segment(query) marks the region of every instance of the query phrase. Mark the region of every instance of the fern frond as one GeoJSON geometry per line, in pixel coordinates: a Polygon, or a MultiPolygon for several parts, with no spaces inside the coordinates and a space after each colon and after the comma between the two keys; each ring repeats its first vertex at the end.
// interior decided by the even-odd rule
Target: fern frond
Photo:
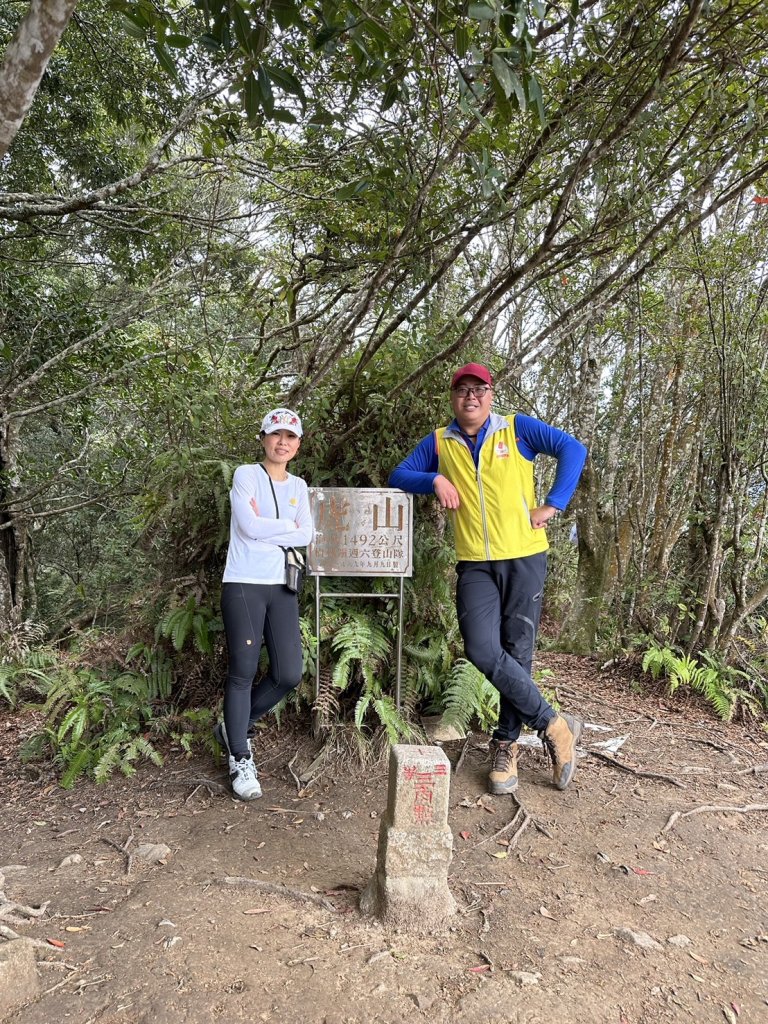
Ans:
{"type": "Polygon", "coordinates": [[[102,783],[106,781],[121,761],[121,742],[118,740],[108,744],[106,747],[101,750],[93,770],[94,780],[98,783],[102,783]]]}
{"type": "Polygon", "coordinates": [[[355,725],[357,729],[362,729],[364,717],[372,698],[370,693],[361,696],[357,702],[355,708],[354,719],[355,725]]]}
{"type": "Polygon", "coordinates": [[[71,789],[78,778],[86,772],[90,766],[92,759],[92,750],[90,746],[81,747],[68,763],[60,779],[60,784],[63,789],[71,789]]]}
{"type": "Polygon", "coordinates": [[[473,719],[478,718],[485,726],[498,714],[498,693],[479,670],[466,659],[458,659],[450,674],[443,701],[443,722],[464,731],[468,729],[473,719]]]}
{"type": "Polygon", "coordinates": [[[410,739],[412,728],[395,706],[394,699],[386,695],[373,701],[373,706],[380,722],[384,728],[390,745],[394,745],[402,739],[410,739]]]}

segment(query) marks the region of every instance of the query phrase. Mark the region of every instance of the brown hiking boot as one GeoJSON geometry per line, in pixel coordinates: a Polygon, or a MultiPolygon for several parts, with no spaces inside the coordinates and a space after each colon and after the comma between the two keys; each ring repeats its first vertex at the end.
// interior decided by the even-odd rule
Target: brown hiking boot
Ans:
{"type": "Polygon", "coordinates": [[[569,785],[575,773],[577,761],[576,749],[583,727],[583,723],[569,714],[558,714],[549,723],[546,730],[539,732],[539,736],[552,761],[553,769],[553,782],[558,789],[563,790],[569,785]]]}
{"type": "Polygon", "coordinates": [[[488,777],[488,786],[490,794],[501,795],[513,793],[516,789],[518,784],[517,769],[517,744],[512,741],[507,741],[492,739],[489,746],[493,759],[492,767],[488,777]]]}

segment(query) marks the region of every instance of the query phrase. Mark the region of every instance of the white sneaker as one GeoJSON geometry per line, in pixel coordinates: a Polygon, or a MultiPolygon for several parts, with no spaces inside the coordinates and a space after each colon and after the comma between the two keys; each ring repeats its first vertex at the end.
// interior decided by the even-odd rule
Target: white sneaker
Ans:
{"type": "Polygon", "coordinates": [[[262,791],[258,780],[257,771],[252,757],[240,760],[236,760],[230,756],[230,776],[233,793],[242,800],[247,801],[262,797],[262,791]]]}

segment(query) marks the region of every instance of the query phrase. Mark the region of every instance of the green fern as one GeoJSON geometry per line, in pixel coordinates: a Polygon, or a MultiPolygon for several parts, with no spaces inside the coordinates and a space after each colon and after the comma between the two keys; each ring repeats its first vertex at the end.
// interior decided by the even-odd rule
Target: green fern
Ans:
{"type": "Polygon", "coordinates": [[[480,671],[466,659],[458,659],[454,665],[448,678],[443,698],[443,720],[444,724],[453,726],[465,732],[476,718],[482,730],[486,731],[494,725],[498,717],[498,692],[480,671]]]}
{"type": "Polygon", "coordinates": [[[650,672],[654,680],[658,679],[661,674],[669,675],[675,671],[678,661],[677,655],[669,647],[659,647],[654,645],[650,647],[644,656],[642,664],[642,668],[644,672],[650,672]]]}
{"type": "Polygon", "coordinates": [[[382,670],[391,649],[391,641],[382,628],[372,623],[363,614],[353,613],[353,617],[334,634],[332,641],[332,646],[338,655],[333,672],[333,682],[337,689],[345,690],[350,682],[353,667],[357,666],[363,678],[365,687],[370,688],[374,682],[374,674],[382,670]]]}
{"type": "Polygon", "coordinates": [[[358,730],[362,729],[366,712],[372,700],[372,693],[365,693],[360,697],[355,706],[354,721],[355,725],[358,730]]]}
{"type": "Polygon", "coordinates": [[[727,722],[731,722],[738,711],[758,717],[765,713],[765,704],[758,695],[750,690],[752,682],[748,674],[725,664],[710,652],[702,652],[701,662],[686,654],[679,654],[667,647],[654,646],[647,651],[643,659],[643,669],[650,672],[655,680],[663,673],[667,676],[670,694],[674,694],[679,689],[689,689],[701,695],[713,708],[720,719],[727,722]]]}
{"type": "Polygon", "coordinates": [[[150,646],[144,643],[137,643],[127,652],[126,659],[128,663],[137,661],[146,694],[149,700],[167,700],[171,694],[173,678],[172,662],[161,646],[150,646]]]}
{"type": "Polygon", "coordinates": [[[388,695],[384,695],[372,701],[379,723],[384,728],[389,744],[393,745],[403,740],[407,740],[412,738],[414,731],[413,727],[397,708],[393,698],[388,695]]]}
{"type": "Polygon", "coordinates": [[[175,650],[181,652],[190,636],[196,649],[201,653],[211,655],[213,648],[212,633],[221,629],[221,624],[210,607],[198,605],[195,595],[190,595],[185,605],[171,610],[164,617],[157,626],[156,635],[170,639],[175,650]]]}
{"type": "Polygon", "coordinates": [[[82,746],[70,757],[62,758],[66,763],[65,769],[60,777],[59,783],[63,789],[71,789],[79,777],[87,772],[91,765],[93,756],[93,752],[90,746],[82,746]]]}
{"type": "Polygon", "coordinates": [[[18,699],[18,692],[17,687],[14,681],[14,672],[5,665],[0,665],[0,697],[4,700],[13,708],[15,707],[18,699]]]}

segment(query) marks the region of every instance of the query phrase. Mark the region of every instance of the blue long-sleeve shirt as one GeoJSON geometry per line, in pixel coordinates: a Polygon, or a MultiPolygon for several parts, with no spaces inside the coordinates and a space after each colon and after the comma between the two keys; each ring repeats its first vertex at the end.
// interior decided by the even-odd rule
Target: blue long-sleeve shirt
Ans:
{"type": "MultiPolygon", "coordinates": [[[[516,441],[519,453],[532,463],[538,454],[550,455],[557,460],[555,480],[544,502],[560,510],[565,509],[578,483],[587,454],[585,446],[570,434],[535,418],[522,414],[515,414],[516,441]]],[[[438,474],[438,456],[434,431],[424,438],[417,446],[390,474],[389,485],[411,493],[428,494],[433,492],[435,478],[438,474]]],[[[475,444],[462,433],[476,464],[490,423],[490,416],[479,431],[475,444]]],[[[454,418],[451,428],[461,433],[458,423],[454,418]]]]}

